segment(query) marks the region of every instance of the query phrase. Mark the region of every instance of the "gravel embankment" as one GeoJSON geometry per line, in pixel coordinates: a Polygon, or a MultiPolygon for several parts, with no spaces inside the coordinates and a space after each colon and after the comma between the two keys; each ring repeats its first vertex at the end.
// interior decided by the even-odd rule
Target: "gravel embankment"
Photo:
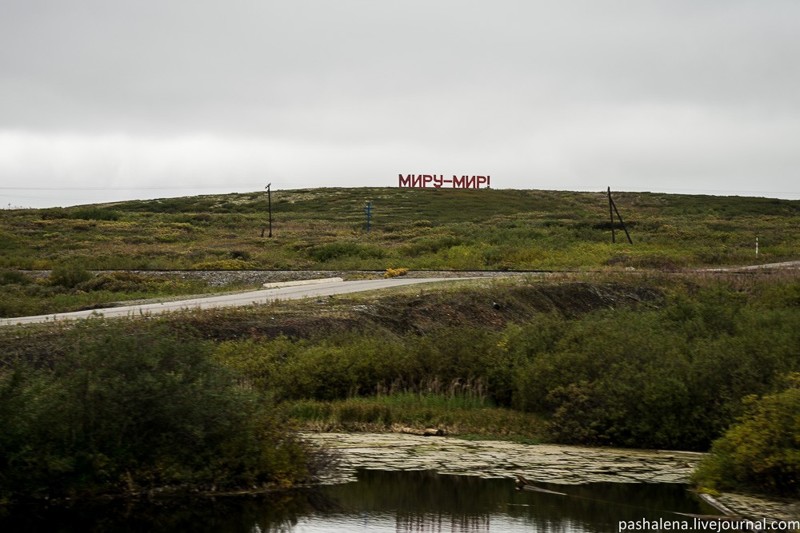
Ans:
{"type": "MultiPolygon", "coordinates": [[[[382,278],[385,271],[328,271],[318,270],[284,271],[262,270],[222,271],[172,270],[168,271],[142,270],[127,271],[141,276],[164,277],[172,277],[182,279],[200,279],[215,287],[231,285],[252,285],[256,286],[267,283],[338,277],[348,280],[382,278]]],[[[409,271],[406,276],[416,278],[432,278],[486,277],[487,278],[529,274],[525,273],[486,271],[409,271]]],[[[43,278],[49,276],[50,271],[45,270],[25,271],[25,273],[33,277],[43,278]]],[[[91,271],[96,274],[100,274],[113,271],[91,271]]]]}

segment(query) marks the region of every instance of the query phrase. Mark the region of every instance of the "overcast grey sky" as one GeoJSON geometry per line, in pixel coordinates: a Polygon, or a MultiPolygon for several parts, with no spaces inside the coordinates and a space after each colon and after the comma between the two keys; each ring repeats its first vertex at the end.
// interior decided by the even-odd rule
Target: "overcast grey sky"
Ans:
{"type": "Polygon", "coordinates": [[[800,0],[484,0],[225,0],[0,0],[0,203],[2,207],[68,205],[110,200],[260,190],[270,181],[275,189],[326,186],[397,186],[398,173],[490,174],[495,188],[656,191],[800,198],[800,0]]]}

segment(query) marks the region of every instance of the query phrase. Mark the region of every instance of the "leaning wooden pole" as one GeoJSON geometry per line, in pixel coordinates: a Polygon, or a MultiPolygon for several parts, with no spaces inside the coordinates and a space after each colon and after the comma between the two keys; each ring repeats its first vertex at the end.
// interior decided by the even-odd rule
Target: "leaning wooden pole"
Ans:
{"type": "Polygon", "coordinates": [[[613,212],[614,214],[615,212],[624,231],[628,241],[631,245],[633,243],[623,219],[620,214],[618,210],[616,205],[611,196],[610,187],[608,189],[608,194],[610,205],[610,209],[614,209],[611,215],[612,229],[612,242],[615,242],[613,212]]]}
{"type": "Polygon", "coordinates": [[[612,237],[612,243],[616,243],[615,242],[614,215],[613,208],[613,201],[611,196],[610,185],[608,188],[608,196],[609,208],[610,218],[612,237]]]}

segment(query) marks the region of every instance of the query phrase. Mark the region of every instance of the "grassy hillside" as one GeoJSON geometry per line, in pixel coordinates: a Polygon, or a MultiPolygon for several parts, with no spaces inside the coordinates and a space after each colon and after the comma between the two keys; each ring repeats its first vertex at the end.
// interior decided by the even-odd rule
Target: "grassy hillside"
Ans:
{"type": "MultiPolygon", "coordinates": [[[[728,435],[719,464],[756,465],[735,446],[750,443],[751,425],[768,423],[758,438],[769,456],[788,458],[751,486],[768,487],[777,479],[795,479],[799,464],[783,434],[797,442],[797,430],[761,414],[774,404],[796,421],[796,393],[786,385],[800,369],[800,273],[755,271],[745,275],[688,271],[664,276],[651,270],[798,260],[800,202],[751,198],[618,193],[614,197],[635,242],[611,244],[606,197],[601,193],[475,190],[320,189],[274,192],[274,238],[260,237],[267,220],[264,193],[129,202],[61,209],[0,211],[0,315],[35,314],[129,298],[206,291],[202,282],[125,272],[92,275],[87,269],[484,269],[572,269],[585,272],[454,283],[443,289],[415,287],[393,292],[330,298],[313,305],[284,303],[240,309],[173,314],[145,320],[100,320],[0,329],[0,426],[5,427],[0,444],[0,482],[0,503],[6,494],[117,493],[167,485],[207,486],[208,479],[228,479],[230,485],[289,484],[306,478],[320,460],[295,447],[287,418],[310,429],[442,428],[454,434],[622,446],[704,450],[744,413],[753,420],[728,435]],[[165,421],[159,446],[123,449],[117,445],[150,423],[153,412],[165,421]],[[184,412],[153,409],[148,387],[162,388],[175,386],[184,412]],[[264,459],[255,465],[226,460],[210,469],[198,468],[196,458],[246,456],[264,459]],[[209,376],[221,385],[218,391],[197,397],[197,383],[209,376]],[[205,438],[194,448],[182,448],[180,437],[199,430],[205,438]],[[374,203],[372,232],[363,230],[365,201],[374,203]],[[228,411],[244,413],[234,430],[213,423],[230,419],[228,411]],[[48,278],[37,279],[17,269],[53,269],[48,278]],[[746,411],[754,396],[763,396],[764,409],[746,411]],[[145,390],[131,410],[127,391],[145,390]],[[256,428],[278,435],[264,440],[256,428]]],[[[714,466],[708,482],[723,487],[714,466]]]]}
{"type": "Polygon", "coordinates": [[[416,190],[387,188],[289,190],[273,192],[273,240],[260,235],[267,222],[267,198],[264,192],[140,201],[56,209],[0,211],[0,269],[50,269],[66,262],[90,269],[382,269],[393,266],[417,269],[592,269],[608,267],[669,268],[796,260],[800,244],[800,201],[753,198],[674,195],[648,193],[615,193],[615,200],[635,242],[630,246],[619,233],[613,245],[606,194],[524,190],[416,190]],[[373,204],[372,231],[364,231],[364,205],[368,199],[373,204]],[[755,237],[760,238],[760,256],[755,256],[755,237]]]}

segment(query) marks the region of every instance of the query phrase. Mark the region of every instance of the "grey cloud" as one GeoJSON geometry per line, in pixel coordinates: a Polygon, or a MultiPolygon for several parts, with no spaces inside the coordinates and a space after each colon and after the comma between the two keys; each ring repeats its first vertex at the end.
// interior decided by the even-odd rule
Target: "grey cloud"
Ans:
{"type": "MultiPolygon", "coordinates": [[[[245,139],[287,143],[286,154],[314,150],[330,169],[348,164],[334,153],[368,153],[370,175],[386,172],[399,148],[411,164],[480,164],[520,175],[584,179],[604,167],[633,183],[648,175],[654,182],[683,174],[719,181],[732,172],[742,176],[766,169],[786,181],[798,162],[782,134],[797,134],[800,122],[800,71],[793,67],[800,49],[800,3],[793,0],[755,2],[748,0],[573,0],[561,2],[440,0],[436,1],[315,0],[222,2],[179,0],[128,2],[93,0],[7,0],[0,5],[0,131],[100,137],[117,133],[153,140],[205,134],[228,140],[245,139]],[[680,120],[680,110],[701,110],[695,120],[680,120]],[[732,142],[723,132],[738,131],[732,142]]],[[[311,180],[312,169],[298,157],[275,153],[273,164],[311,180]]]]}

